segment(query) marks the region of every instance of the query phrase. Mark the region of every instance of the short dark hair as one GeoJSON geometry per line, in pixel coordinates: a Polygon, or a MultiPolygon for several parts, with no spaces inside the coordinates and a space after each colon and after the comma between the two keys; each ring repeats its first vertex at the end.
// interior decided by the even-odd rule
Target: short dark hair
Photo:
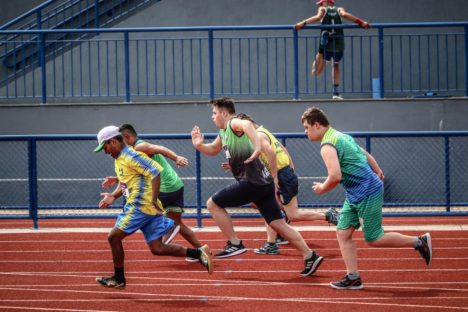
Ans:
{"type": "Polygon", "coordinates": [[[236,118],[238,118],[242,120],[247,120],[255,124],[256,124],[256,123],[251,116],[248,115],[244,113],[241,113],[237,114],[236,118]]]}
{"type": "Polygon", "coordinates": [[[229,114],[233,114],[237,113],[235,111],[234,100],[231,98],[225,97],[221,97],[223,98],[214,99],[210,101],[210,104],[215,107],[220,108],[226,109],[227,110],[229,114]]]}
{"type": "Polygon", "coordinates": [[[136,136],[137,134],[136,130],[134,128],[131,124],[124,124],[119,127],[119,132],[127,131],[131,133],[131,134],[136,136]]]}
{"type": "Polygon", "coordinates": [[[301,119],[301,120],[303,124],[306,120],[308,124],[312,125],[316,123],[317,122],[321,125],[326,127],[329,126],[329,122],[327,117],[324,112],[320,109],[315,107],[310,107],[304,112],[301,119]]]}

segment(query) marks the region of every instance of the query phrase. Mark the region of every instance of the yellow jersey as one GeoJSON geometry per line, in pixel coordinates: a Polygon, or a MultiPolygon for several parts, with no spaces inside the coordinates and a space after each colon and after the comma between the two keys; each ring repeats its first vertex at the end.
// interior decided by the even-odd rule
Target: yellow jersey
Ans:
{"type": "MultiPolygon", "coordinates": [[[[274,135],[262,126],[261,126],[256,129],[257,132],[261,132],[267,135],[270,141],[270,145],[276,156],[277,166],[278,171],[285,167],[290,166],[290,160],[286,151],[283,145],[278,141],[274,135]]],[[[263,162],[266,168],[270,171],[270,168],[267,157],[263,152],[260,156],[261,161],[263,162]]]]}
{"type": "MultiPolygon", "coordinates": [[[[120,183],[123,195],[126,201],[125,209],[133,210],[137,209],[146,214],[151,215],[155,215],[158,213],[152,204],[152,186],[151,182],[153,178],[157,177],[163,169],[160,164],[147,156],[146,154],[136,151],[127,145],[121,152],[115,161],[115,171],[120,183]]],[[[162,210],[162,205],[158,198],[158,205],[162,210]]]]}

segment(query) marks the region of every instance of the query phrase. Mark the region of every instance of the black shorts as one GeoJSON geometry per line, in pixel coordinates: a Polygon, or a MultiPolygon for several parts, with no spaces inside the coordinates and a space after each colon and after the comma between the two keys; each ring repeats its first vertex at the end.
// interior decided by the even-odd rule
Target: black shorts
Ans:
{"type": "Polygon", "coordinates": [[[170,212],[174,212],[183,213],[184,201],[184,187],[182,187],[178,190],[173,192],[160,192],[158,197],[161,202],[164,209],[165,213],[170,212]]]}
{"type": "Polygon", "coordinates": [[[298,183],[298,178],[294,171],[291,167],[287,166],[278,171],[278,180],[279,186],[278,193],[280,200],[283,205],[287,205],[298,193],[299,188],[298,183]]]}
{"type": "Polygon", "coordinates": [[[273,221],[279,219],[283,219],[282,214],[274,193],[274,183],[266,185],[259,186],[246,181],[239,181],[233,184],[232,184],[213,195],[211,199],[215,203],[222,208],[231,207],[236,207],[251,203],[252,202],[257,206],[262,216],[268,224],[273,221]]]}

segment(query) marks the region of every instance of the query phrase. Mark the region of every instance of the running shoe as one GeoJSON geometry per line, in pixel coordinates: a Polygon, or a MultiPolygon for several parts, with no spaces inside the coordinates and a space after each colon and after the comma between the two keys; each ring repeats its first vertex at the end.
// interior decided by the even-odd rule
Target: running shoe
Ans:
{"type": "Polygon", "coordinates": [[[114,276],[110,277],[100,277],[96,278],[96,281],[101,285],[106,287],[120,289],[124,289],[126,286],[126,281],[118,282],[115,278],[114,276]]]}
{"type": "Polygon", "coordinates": [[[199,248],[200,252],[201,252],[199,262],[205,267],[209,274],[212,274],[213,272],[213,258],[210,249],[208,245],[205,245],[199,248]]]}
{"type": "Polygon", "coordinates": [[[318,268],[323,260],[323,257],[318,255],[316,252],[312,252],[312,256],[308,259],[305,260],[305,266],[304,270],[300,273],[302,277],[303,276],[308,276],[314,273],[318,268]]]}
{"type": "Polygon", "coordinates": [[[174,238],[176,236],[180,229],[180,226],[175,224],[163,235],[162,240],[162,242],[165,244],[169,244],[174,238]]]}
{"type": "Polygon", "coordinates": [[[266,242],[262,247],[255,249],[254,248],[254,253],[258,254],[269,255],[275,255],[279,254],[279,249],[277,244],[275,243],[270,243],[266,242]]]}
{"type": "Polygon", "coordinates": [[[247,251],[245,247],[242,243],[242,241],[240,241],[239,245],[235,245],[233,244],[229,241],[227,241],[227,244],[222,251],[216,254],[215,257],[220,258],[225,258],[230,257],[241,254],[247,251]]]}
{"type": "Polygon", "coordinates": [[[326,220],[329,223],[335,225],[337,225],[339,220],[339,214],[334,208],[330,208],[325,212],[326,220]]]}
{"type": "Polygon", "coordinates": [[[429,265],[431,261],[432,257],[432,246],[431,237],[429,233],[427,233],[423,235],[418,237],[419,241],[418,245],[415,249],[419,252],[421,256],[425,261],[427,265],[429,265]]]}
{"type": "Polygon", "coordinates": [[[289,243],[286,239],[281,236],[282,235],[277,234],[276,241],[275,241],[277,245],[284,245],[289,243]]]}
{"type": "Polygon", "coordinates": [[[190,257],[186,257],[185,260],[185,261],[193,263],[198,262],[199,262],[199,259],[190,257]]]}
{"type": "Polygon", "coordinates": [[[331,281],[330,286],[336,289],[342,290],[351,289],[349,290],[354,290],[363,289],[364,287],[360,278],[354,279],[353,280],[349,279],[348,275],[347,275],[341,280],[336,282],[332,282],[331,281]]]}

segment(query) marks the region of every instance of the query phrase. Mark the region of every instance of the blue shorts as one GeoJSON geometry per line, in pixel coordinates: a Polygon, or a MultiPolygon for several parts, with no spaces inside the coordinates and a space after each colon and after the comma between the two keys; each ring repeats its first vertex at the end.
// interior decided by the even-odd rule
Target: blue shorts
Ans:
{"type": "Polygon", "coordinates": [[[283,205],[287,205],[298,193],[299,188],[298,183],[298,178],[294,171],[291,167],[288,166],[283,168],[278,171],[278,180],[279,186],[278,193],[280,200],[283,205]]]}
{"type": "Polygon", "coordinates": [[[161,215],[149,215],[144,213],[130,205],[126,205],[124,208],[124,211],[119,214],[116,221],[115,226],[127,234],[131,234],[140,229],[143,232],[146,242],[149,243],[154,240],[161,238],[173,225],[174,221],[161,215]]]}
{"type": "Polygon", "coordinates": [[[160,192],[158,197],[161,202],[164,209],[165,214],[170,213],[168,212],[182,213],[185,211],[183,210],[184,204],[184,187],[182,187],[178,190],[173,192],[160,192]]]}
{"type": "Polygon", "coordinates": [[[266,185],[256,185],[246,181],[239,181],[236,183],[232,184],[213,195],[212,198],[213,202],[222,208],[231,207],[236,207],[251,203],[252,202],[257,206],[262,216],[268,224],[275,220],[283,218],[282,213],[274,193],[274,182],[266,185]]]}
{"type": "Polygon", "coordinates": [[[326,51],[326,49],[323,53],[323,56],[326,61],[330,61],[333,57],[334,62],[340,62],[343,56],[343,52],[341,51],[326,51]]]}

